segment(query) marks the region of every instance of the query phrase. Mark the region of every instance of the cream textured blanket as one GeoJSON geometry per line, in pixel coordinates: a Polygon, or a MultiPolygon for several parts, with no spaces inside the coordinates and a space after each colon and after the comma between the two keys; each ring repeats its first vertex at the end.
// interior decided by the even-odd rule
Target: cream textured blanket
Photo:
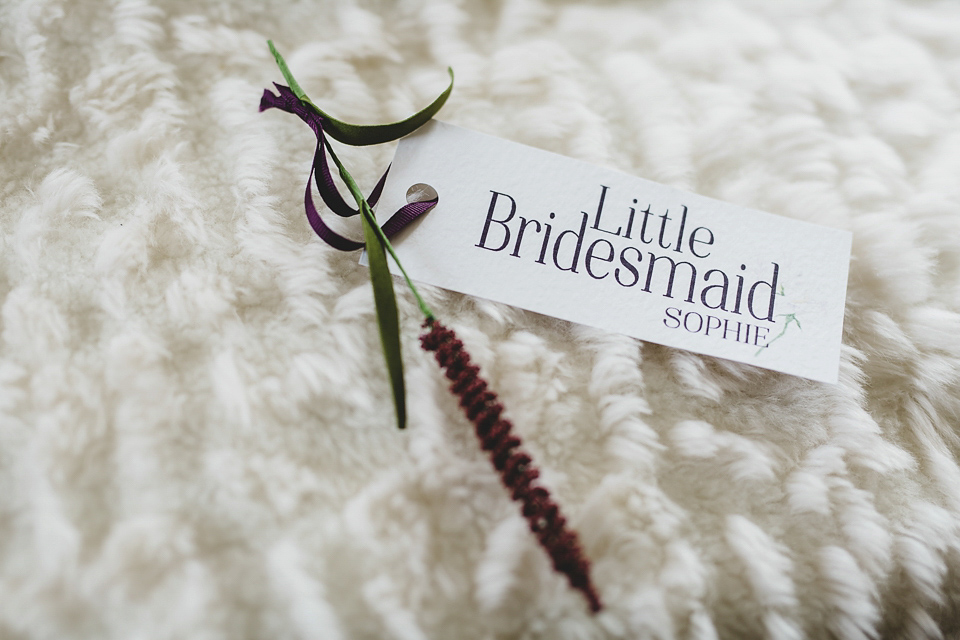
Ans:
{"type": "MultiPolygon", "coordinates": [[[[13,639],[466,638],[938,638],[960,634],[960,7],[953,2],[547,2],[543,0],[253,3],[31,0],[0,5],[0,637],[13,639]],[[262,89],[282,79],[265,45],[275,40],[309,95],[337,116],[355,122],[390,122],[425,106],[445,85],[447,64],[457,72],[457,86],[440,116],[453,123],[757,209],[851,230],[853,238],[840,384],[825,385],[638,341],[428,287],[425,295],[444,322],[456,329],[501,396],[552,492],[580,534],[606,609],[591,617],[582,597],[556,574],[480,449],[431,357],[418,348],[419,314],[411,297],[399,289],[411,424],[396,430],[366,268],[316,239],[305,221],[301,199],[315,140],[307,127],[289,114],[256,111],[262,89]]],[[[394,147],[345,148],[340,154],[366,191],[388,164],[394,147]]]]}

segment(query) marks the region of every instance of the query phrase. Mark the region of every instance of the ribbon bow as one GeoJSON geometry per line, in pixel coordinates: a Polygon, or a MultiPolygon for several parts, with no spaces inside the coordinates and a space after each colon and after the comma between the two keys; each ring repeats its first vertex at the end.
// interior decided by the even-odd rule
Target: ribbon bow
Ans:
{"type": "MultiPolygon", "coordinates": [[[[344,218],[360,215],[360,210],[347,204],[336,187],[327,160],[327,150],[333,151],[324,133],[324,116],[298,97],[291,88],[274,83],[279,94],[274,94],[265,88],[259,107],[260,112],[274,108],[296,115],[312,129],[317,139],[316,149],[306,187],[304,202],[307,219],[317,235],[333,248],[343,251],[351,251],[363,248],[364,243],[346,238],[330,229],[320,216],[314,204],[311,192],[311,183],[315,177],[318,191],[325,205],[335,214],[344,218]]],[[[380,228],[386,237],[390,238],[436,205],[439,198],[433,198],[425,201],[409,203],[401,207],[380,228]]],[[[366,200],[370,207],[376,206],[389,172],[389,166],[366,200]]]]}

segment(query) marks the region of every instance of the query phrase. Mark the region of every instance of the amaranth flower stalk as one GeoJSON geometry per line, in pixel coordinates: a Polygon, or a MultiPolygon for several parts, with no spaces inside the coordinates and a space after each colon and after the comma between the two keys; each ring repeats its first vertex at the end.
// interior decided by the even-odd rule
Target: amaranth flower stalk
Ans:
{"type": "Polygon", "coordinates": [[[511,492],[512,498],[521,503],[523,515],[528,522],[531,530],[550,557],[556,570],[566,575],[571,585],[584,594],[593,613],[599,611],[602,605],[589,576],[589,563],[582,552],[578,537],[574,531],[568,528],[557,504],[553,502],[547,489],[534,483],[540,472],[533,466],[531,456],[521,449],[522,440],[512,433],[512,423],[502,416],[503,408],[497,396],[479,374],[479,368],[471,363],[470,356],[454,332],[435,320],[428,318],[424,325],[430,330],[419,338],[424,349],[435,353],[436,359],[451,381],[450,390],[460,398],[459,404],[474,427],[483,449],[489,453],[493,465],[500,475],[502,482],[511,492]]]}

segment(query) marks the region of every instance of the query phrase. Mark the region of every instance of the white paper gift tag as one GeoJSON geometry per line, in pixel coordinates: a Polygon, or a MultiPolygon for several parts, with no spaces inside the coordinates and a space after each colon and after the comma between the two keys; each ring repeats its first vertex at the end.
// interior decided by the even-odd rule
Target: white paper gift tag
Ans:
{"type": "Polygon", "coordinates": [[[392,239],[398,256],[414,280],[649,341],[821,381],[836,383],[851,240],[851,233],[736,206],[593,165],[434,120],[400,142],[378,206],[380,220],[406,203],[407,188],[420,183],[432,186],[440,197],[437,207],[392,239]]]}

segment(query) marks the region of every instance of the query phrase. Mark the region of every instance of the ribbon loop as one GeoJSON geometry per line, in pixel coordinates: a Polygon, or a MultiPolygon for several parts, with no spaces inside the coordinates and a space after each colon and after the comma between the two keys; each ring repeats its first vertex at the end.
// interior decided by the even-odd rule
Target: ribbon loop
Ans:
{"type": "MultiPolygon", "coordinates": [[[[323,220],[316,209],[311,192],[311,183],[315,181],[318,192],[327,208],[340,217],[352,217],[360,214],[359,210],[347,204],[336,185],[326,157],[326,151],[330,144],[324,134],[324,117],[302,100],[288,87],[274,83],[278,91],[276,95],[265,89],[259,107],[259,111],[275,108],[296,115],[312,129],[317,138],[317,144],[305,192],[304,206],[307,219],[316,234],[331,247],[343,251],[351,251],[363,248],[364,243],[346,238],[332,230],[323,220]]],[[[438,197],[421,202],[409,203],[399,208],[380,228],[389,239],[436,205],[438,197]]],[[[367,199],[370,206],[375,206],[379,199],[389,171],[388,167],[367,199]]]]}

